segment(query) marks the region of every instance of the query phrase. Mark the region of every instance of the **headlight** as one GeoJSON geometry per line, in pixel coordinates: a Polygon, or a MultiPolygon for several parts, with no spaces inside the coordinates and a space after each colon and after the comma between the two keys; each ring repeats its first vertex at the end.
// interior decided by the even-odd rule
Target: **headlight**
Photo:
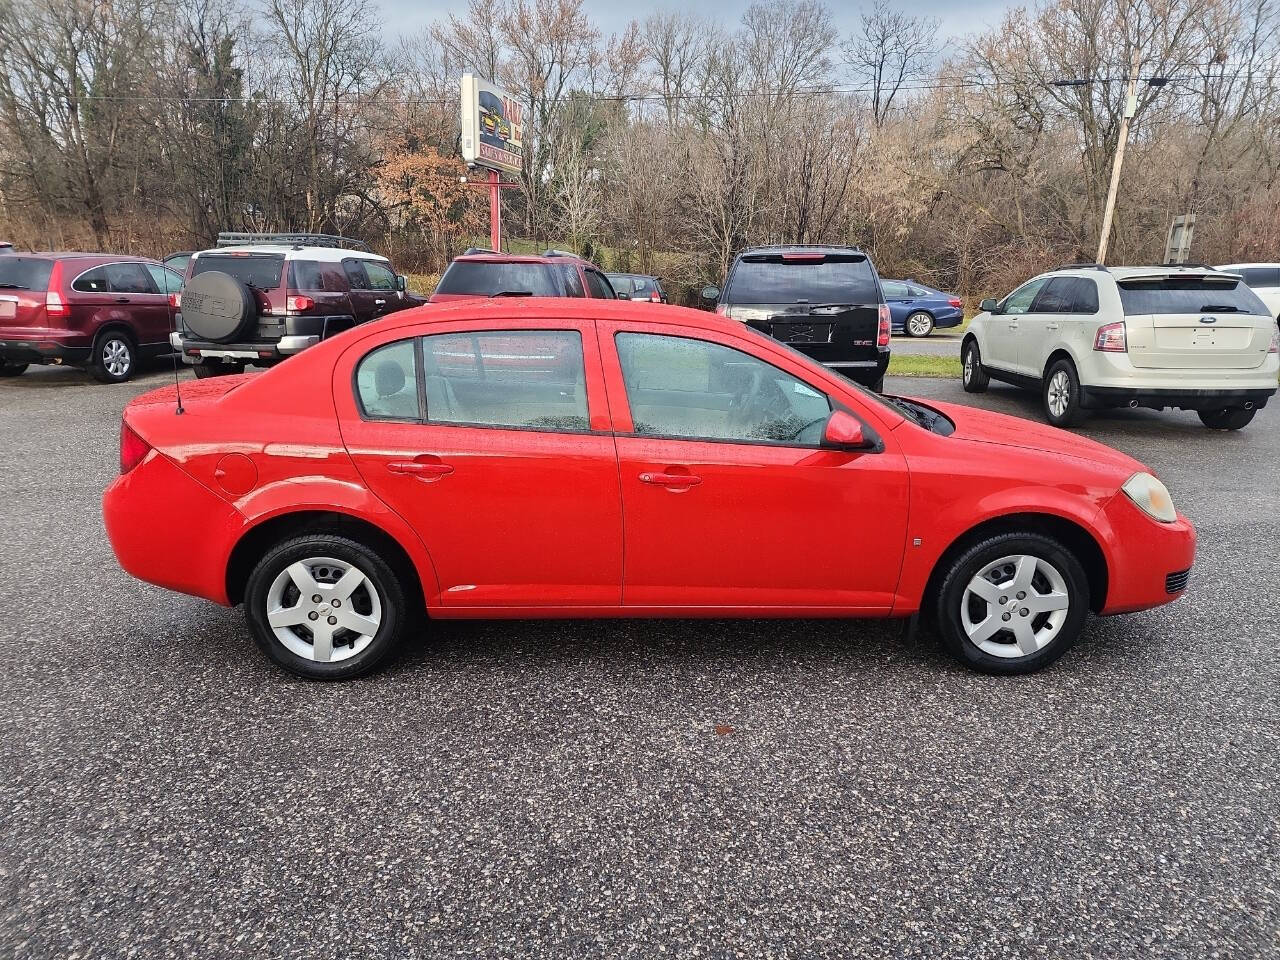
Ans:
{"type": "Polygon", "coordinates": [[[1178,518],[1170,495],[1164,484],[1150,473],[1141,472],[1133,475],[1122,486],[1123,492],[1140,508],[1151,517],[1161,522],[1172,523],[1178,518]]]}

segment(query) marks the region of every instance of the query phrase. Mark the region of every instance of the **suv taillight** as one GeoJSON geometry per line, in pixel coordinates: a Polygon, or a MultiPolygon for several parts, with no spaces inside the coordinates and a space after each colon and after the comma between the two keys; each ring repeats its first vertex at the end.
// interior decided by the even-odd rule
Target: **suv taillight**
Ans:
{"type": "Polygon", "coordinates": [[[1125,325],[1122,321],[1102,325],[1098,329],[1095,337],[1094,350],[1104,352],[1127,352],[1127,345],[1125,329],[1125,325]]]}
{"type": "Polygon", "coordinates": [[[66,319],[70,314],[70,308],[61,296],[62,278],[63,274],[61,261],[55,261],[50,273],[46,295],[45,305],[47,317],[51,319],[66,319]]]}
{"type": "Polygon", "coordinates": [[[1270,354],[1280,353],[1280,330],[1273,331],[1273,332],[1268,352],[1270,354]]]}
{"type": "Polygon", "coordinates": [[[879,305],[879,322],[877,338],[877,347],[888,347],[890,342],[891,332],[891,314],[889,306],[884,302],[879,305]]]}
{"type": "Polygon", "coordinates": [[[296,296],[288,296],[286,300],[286,309],[290,312],[304,312],[314,307],[315,303],[314,299],[308,296],[302,295],[296,296]]]}
{"type": "Polygon", "coordinates": [[[169,294],[168,298],[169,306],[174,309],[180,309],[181,305],[181,292],[175,292],[169,294]]]}
{"type": "Polygon", "coordinates": [[[122,420],[120,435],[120,471],[122,475],[128,473],[142,462],[151,448],[145,441],[122,420]]]}

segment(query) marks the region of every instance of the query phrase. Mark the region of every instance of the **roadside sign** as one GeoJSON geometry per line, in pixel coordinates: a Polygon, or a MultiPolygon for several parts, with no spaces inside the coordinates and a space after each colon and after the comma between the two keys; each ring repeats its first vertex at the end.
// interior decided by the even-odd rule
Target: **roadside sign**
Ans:
{"type": "Polygon", "coordinates": [[[512,94],[468,72],[461,77],[461,138],[463,159],[467,164],[480,166],[493,170],[517,174],[521,173],[523,160],[523,105],[512,94]]]}

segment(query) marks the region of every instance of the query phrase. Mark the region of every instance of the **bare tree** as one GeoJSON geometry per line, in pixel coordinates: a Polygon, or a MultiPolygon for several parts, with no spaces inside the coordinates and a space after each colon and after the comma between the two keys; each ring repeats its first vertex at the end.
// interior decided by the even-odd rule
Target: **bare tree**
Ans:
{"type": "Polygon", "coordinates": [[[857,78],[868,85],[873,123],[878,127],[884,124],[896,100],[907,86],[929,75],[936,46],[939,21],[935,18],[912,16],[893,6],[886,0],[877,0],[871,10],[862,14],[857,31],[843,43],[844,58],[857,78]]]}

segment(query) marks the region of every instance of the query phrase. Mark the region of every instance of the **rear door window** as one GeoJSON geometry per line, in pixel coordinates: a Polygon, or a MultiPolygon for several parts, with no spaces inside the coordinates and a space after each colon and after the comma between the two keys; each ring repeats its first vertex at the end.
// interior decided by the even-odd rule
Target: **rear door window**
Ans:
{"type": "Polygon", "coordinates": [[[1244,283],[1233,278],[1202,276],[1161,278],[1121,281],[1118,286],[1125,315],[1166,314],[1235,313],[1266,315],[1268,311],[1256,294],[1244,283]]]}
{"type": "Polygon", "coordinates": [[[882,281],[881,286],[884,295],[889,298],[906,298],[908,295],[908,289],[906,285],[902,283],[893,281],[882,281]]]}
{"type": "Polygon", "coordinates": [[[332,262],[323,262],[304,260],[291,261],[290,269],[292,273],[291,287],[295,290],[317,292],[346,292],[348,288],[346,275],[339,264],[332,262]]]}
{"type": "Polygon", "coordinates": [[[435,291],[440,294],[480,296],[493,296],[499,294],[520,294],[544,297],[557,297],[563,295],[558,271],[554,265],[525,262],[455,261],[446,271],[435,291]]]}
{"type": "Polygon", "coordinates": [[[263,291],[275,290],[280,287],[284,271],[284,256],[265,254],[210,254],[197,257],[191,270],[192,278],[206,272],[217,271],[229,274],[247,285],[263,291]]]}
{"type": "Polygon", "coordinates": [[[1037,313],[1070,313],[1073,305],[1074,278],[1068,277],[1053,277],[1041,289],[1035,300],[1030,312],[1037,313]]]}
{"type": "Polygon", "coordinates": [[[105,266],[92,269],[78,276],[72,283],[72,290],[79,292],[92,293],[109,292],[110,286],[105,266]]]}
{"type": "Polygon", "coordinates": [[[47,289],[54,261],[46,259],[29,258],[13,255],[0,256],[0,289],[16,289],[43,290],[47,289]]]}
{"type": "Polygon", "coordinates": [[[370,289],[367,275],[363,265],[358,261],[349,259],[343,261],[343,267],[351,290],[365,290],[370,289]]]}
{"type": "Polygon", "coordinates": [[[760,254],[742,256],[732,272],[723,300],[730,304],[795,303],[803,300],[811,304],[837,303],[870,304],[880,302],[880,290],[870,261],[863,255],[845,255],[760,254]]]}
{"type": "Polygon", "coordinates": [[[112,292],[128,294],[149,294],[158,292],[159,288],[153,288],[150,278],[140,263],[113,263],[105,266],[106,275],[112,292]]]}

